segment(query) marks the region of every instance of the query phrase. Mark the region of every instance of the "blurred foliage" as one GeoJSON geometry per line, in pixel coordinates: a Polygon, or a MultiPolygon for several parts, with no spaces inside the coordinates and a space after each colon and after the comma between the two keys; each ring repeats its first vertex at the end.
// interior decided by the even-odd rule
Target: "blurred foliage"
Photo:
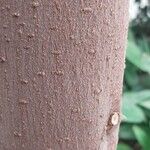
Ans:
{"type": "MultiPolygon", "coordinates": [[[[150,150],[150,5],[141,8],[141,0],[135,0],[139,5],[139,13],[136,19],[132,20],[130,24],[128,36],[128,44],[126,52],[126,67],[124,77],[124,82],[122,112],[125,117],[121,124],[119,136],[120,136],[119,142],[117,150],[150,150]]],[[[150,0],[149,0],[149,4],[150,4],[150,0]]]]}

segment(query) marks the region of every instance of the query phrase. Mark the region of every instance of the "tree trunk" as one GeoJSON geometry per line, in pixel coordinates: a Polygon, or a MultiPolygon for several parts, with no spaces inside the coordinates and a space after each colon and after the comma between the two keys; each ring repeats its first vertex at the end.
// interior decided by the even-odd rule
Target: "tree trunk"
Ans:
{"type": "Polygon", "coordinates": [[[0,3],[0,150],[115,150],[118,138],[118,130],[120,119],[120,103],[124,65],[124,54],[128,20],[128,0],[40,0],[36,1],[26,0],[1,0],[0,3]]]}

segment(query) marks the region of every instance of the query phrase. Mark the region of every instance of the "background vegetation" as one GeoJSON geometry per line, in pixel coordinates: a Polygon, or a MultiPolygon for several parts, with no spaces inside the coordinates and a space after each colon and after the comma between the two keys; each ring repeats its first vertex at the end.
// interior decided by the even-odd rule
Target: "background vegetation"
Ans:
{"type": "Polygon", "coordinates": [[[150,5],[145,6],[141,6],[142,0],[136,0],[136,4],[138,4],[139,12],[136,18],[131,21],[129,29],[128,40],[128,44],[126,54],[126,66],[124,78],[123,101],[122,107],[123,119],[120,130],[120,135],[119,133],[120,138],[118,146],[118,150],[150,150],[150,5]]]}

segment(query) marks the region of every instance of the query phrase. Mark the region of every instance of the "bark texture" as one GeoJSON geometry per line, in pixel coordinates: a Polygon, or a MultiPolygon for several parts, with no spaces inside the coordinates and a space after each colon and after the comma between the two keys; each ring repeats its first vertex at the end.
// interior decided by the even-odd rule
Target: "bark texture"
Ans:
{"type": "Polygon", "coordinates": [[[126,37],[128,20],[128,0],[34,0],[0,0],[0,150],[115,150],[118,137],[118,129],[119,123],[116,125],[112,125],[110,120],[113,113],[120,115],[120,103],[124,65],[124,54],[126,37]]]}

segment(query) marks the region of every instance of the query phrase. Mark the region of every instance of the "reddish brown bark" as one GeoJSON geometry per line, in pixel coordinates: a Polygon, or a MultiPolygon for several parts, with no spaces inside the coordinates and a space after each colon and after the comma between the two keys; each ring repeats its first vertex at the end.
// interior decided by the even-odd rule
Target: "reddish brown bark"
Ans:
{"type": "Polygon", "coordinates": [[[37,1],[25,0],[1,0],[0,3],[0,150],[114,150],[118,139],[118,128],[119,124],[112,126],[111,121],[115,124],[112,117],[115,112],[120,113],[120,103],[124,64],[124,53],[128,19],[128,1],[124,0],[41,0],[37,1]]]}

